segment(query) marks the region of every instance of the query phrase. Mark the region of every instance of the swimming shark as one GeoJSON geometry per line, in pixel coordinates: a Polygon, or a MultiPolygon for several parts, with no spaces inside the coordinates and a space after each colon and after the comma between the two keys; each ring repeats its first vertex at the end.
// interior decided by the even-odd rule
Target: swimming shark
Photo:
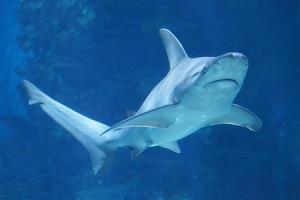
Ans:
{"type": "Polygon", "coordinates": [[[177,153],[182,152],[177,141],[186,137],[204,127],[222,124],[229,124],[247,128],[252,131],[257,131],[262,127],[262,122],[254,113],[243,107],[233,103],[242,86],[248,67],[248,60],[246,56],[240,53],[234,52],[228,53],[215,57],[199,57],[193,58],[189,57],[178,39],[168,29],[160,29],[159,33],[166,51],[170,67],[169,72],[152,90],[141,106],[134,115],[110,127],[109,126],[86,117],[51,98],[27,80],[23,80],[23,85],[28,93],[30,105],[37,104],[52,118],[62,126],[76,138],[89,152],[91,159],[93,171],[96,174],[102,171],[110,163],[114,151],[120,147],[125,147],[131,150],[133,157],[137,156],[146,149],[152,147],[161,147],[177,153]]]}

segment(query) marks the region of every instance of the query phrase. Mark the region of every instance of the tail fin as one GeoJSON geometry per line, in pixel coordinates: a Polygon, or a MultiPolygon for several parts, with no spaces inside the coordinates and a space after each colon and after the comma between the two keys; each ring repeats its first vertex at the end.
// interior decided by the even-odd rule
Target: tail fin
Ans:
{"type": "Polygon", "coordinates": [[[110,157],[112,154],[113,149],[105,144],[108,140],[107,137],[99,137],[98,135],[103,132],[109,128],[109,126],[88,118],[61,104],[48,96],[35,86],[28,81],[24,80],[22,84],[26,90],[28,94],[29,98],[29,104],[40,104],[41,108],[53,119],[62,126],[74,136],[78,141],[84,145],[90,154],[93,170],[95,174],[104,169],[106,165],[111,159],[110,157]]]}
{"type": "Polygon", "coordinates": [[[23,85],[26,89],[28,93],[29,99],[29,105],[31,105],[39,103],[44,103],[44,101],[48,98],[46,94],[45,94],[39,89],[31,83],[29,81],[25,80],[24,79],[22,83],[23,85]]]}

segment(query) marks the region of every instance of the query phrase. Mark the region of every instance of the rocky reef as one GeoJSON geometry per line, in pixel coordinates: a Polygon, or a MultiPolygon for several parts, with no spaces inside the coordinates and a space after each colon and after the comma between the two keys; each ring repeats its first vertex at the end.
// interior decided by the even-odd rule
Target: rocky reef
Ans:
{"type": "Polygon", "coordinates": [[[21,32],[17,40],[20,48],[29,55],[29,60],[26,68],[26,72],[17,71],[22,75],[26,75],[26,77],[34,81],[36,80],[40,82],[50,84],[55,87],[62,86],[59,69],[68,58],[67,54],[72,51],[71,46],[74,42],[78,41],[82,35],[87,36],[88,31],[91,27],[96,16],[94,11],[89,4],[87,0],[56,0],[52,1],[40,0],[21,0],[17,15],[20,26],[21,32]]]}

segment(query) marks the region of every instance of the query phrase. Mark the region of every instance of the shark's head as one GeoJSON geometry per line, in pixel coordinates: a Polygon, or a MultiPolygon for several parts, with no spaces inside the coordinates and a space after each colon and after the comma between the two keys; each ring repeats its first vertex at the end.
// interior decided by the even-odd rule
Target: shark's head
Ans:
{"type": "Polygon", "coordinates": [[[244,80],[248,67],[248,59],[243,54],[239,53],[226,53],[226,54],[213,58],[207,59],[207,61],[198,65],[192,67],[195,69],[191,69],[191,77],[186,77],[194,79],[194,86],[206,90],[213,90],[218,93],[223,91],[226,92],[238,92],[244,80]]]}
{"type": "Polygon", "coordinates": [[[167,29],[161,29],[160,32],[163,43],[165,47],[170,65],[170,71],[173,76],[168,76],[165,81],[171,83],[169,84],[175,87],[171,90],[175,92],[170,96],[175,96],[179,100],[187,102],[187,105],[197,108],[201,106],[201,102],[206,101],[206,105],[211,104],[214,108],[220,103],[231,105],[234,99],[238,93],[243,83],[248,67],[248,59],[243,54],[234,52],[228,53],[215,57],[206,57],[190,58],[186,53],[183,47],[176,37],[167,29]]]}
{"type": "Polygon", "coordinates": [[[190,58],[186,61],[191,63],[186,70],[186,73],[183,81],[185,84],[183,93],[182,94],[186,97],[183,97],[185,101],[189,101],[189,99],[193,99],[193,102],[188,102],[188,105],[197,108],[200,102],[195,102],[195,98],[203,101],[211,102],[211,106],[215,106],[221,103],[221,102],[230,105],[240,90],[244,80],[248,67],[248,59],[242,53],[227,53],[218,57],[190,58]]]}

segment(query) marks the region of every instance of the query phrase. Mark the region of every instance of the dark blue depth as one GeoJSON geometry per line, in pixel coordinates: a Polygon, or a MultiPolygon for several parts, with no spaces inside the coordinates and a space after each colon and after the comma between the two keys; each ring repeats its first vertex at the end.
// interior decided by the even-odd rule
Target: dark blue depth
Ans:
{"type": "Polygon", "coordinates": [[[299,110],[300,72],[299,67],[300,3],[295,1],[265,0],[184,1],[154,0],[135,1],[87,0],[34,0],[16,1],[3,0],[0,7],[0,86],[0,199],[67,199],[148,200],[300,200],[300,124],[299,110]],[[179,142],[183,152],[179,156],[167,150],[156,148],[148,149],[135,160],[131,160],[129,150],[119,149],[110,170],[101,177],[93,176],[88,153],[75,139],[47,116],[37,107],[28,107],[24,91],[19,87],[20,80],[27,79],[33,82],[54,98],[81,113],[106,124],[112,125],[125,118],[125,113],[127,109],[137,110],[150,91],[163,77],[168,71],[167,59],[157,31],[163,27],[172,30],[180,40],[190,56],[217,56],[230,51],[242,52],[248,57],[250,64],[244,85],[236,102],[254,111],[263,121],[263,129],[257,134],[242,128],[222,125],[203,129],[179,142]]]}

